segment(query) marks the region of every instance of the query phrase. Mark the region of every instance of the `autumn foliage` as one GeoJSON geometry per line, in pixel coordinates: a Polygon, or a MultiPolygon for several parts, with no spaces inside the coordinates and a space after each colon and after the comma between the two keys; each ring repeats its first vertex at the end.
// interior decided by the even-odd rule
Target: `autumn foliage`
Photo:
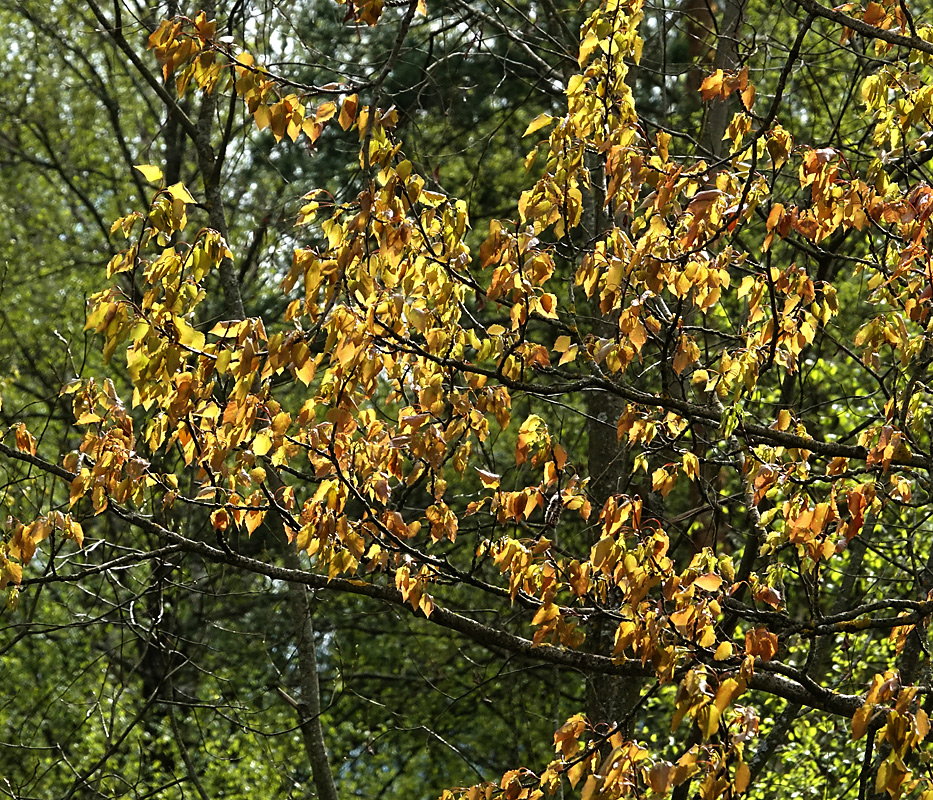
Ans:
{"type": "MultiPolygon", "coordinates": [[[[409,608],[422,625],[438,625],[479,644],[576,671],[619,694],[610,717],[584,707],[556,730],[551,763],[518,764],[494,783],[449,790],[445,798],[538,798],[573,789],[586,799],[661,796],[738,797],[768,773],[755,758],[780,714],[812,710],[844,722],[861,783],[890,797],[933,796],[926,746],[931,695],[926,626],[933,611],[929,525],[932,189],[911,168],[929,153],[933,28],[907,18],[897,0],[831,10],[803,2],[798,41],[820,20],[834,36],[863,37],[882,64],[861,81],[858,118],[867,129],[859,153],[789,132],[786,74],[760,88],[748,67],[711,69],[700,87],[701,101],[729,105],[720,158],[687,147],[684,138],[641,121],[632,87],[642,54],[643,0],[605,0],[586,19],[561,113],[539,115],[527,127],[529,181],[510,216],[473,231],[464,201],[447,195],[406,156],[397,110],[342,86],[296,86],[218,33],[206,14],[163,20],[148,40],[167,87],[179,96],[234,92],[258,130],[310,149],[324,136],[352,137],[359,147],[359,173],[348,190],[305,187],[291,265],[278,276],[281,314],[261,316],[229,289],[238,256],[210,222],[199,228],[199,190],[166,180],[158,163],[136,167],[151,188],[151,202],[112,223],[125,247],[105,266],[109,285],[89,300],[87,321],[115,375],[73,381],[63,388],[84,438],[58,465],[43,458],[25,424],[10,432],[1,453],[61,479],[68,500],[33,519],[11,521],[2,548],[2,586],[17,597],[53,531],[80,546],[97,515],[110,514],[179,548],[232,567],[409,608]],[[868,654],[858,663],[839,667],[842,644],[868,654]],[[262,535],[270,543],[258,554],[245,546],[262,535]]],[[[382,2],[347,5],[349,19],[381,25],[382,2]]],[[[402,24],[425,10],[412,1],[402,24]]]]}

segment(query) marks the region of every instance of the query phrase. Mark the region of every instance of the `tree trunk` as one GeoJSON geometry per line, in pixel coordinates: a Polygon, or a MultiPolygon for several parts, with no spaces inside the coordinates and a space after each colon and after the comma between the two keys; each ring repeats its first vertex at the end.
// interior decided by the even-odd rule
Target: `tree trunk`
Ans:
{"type": "MultiPolygon", "coordinates": [[[[599,392],[590,396],[587,405],[589,496],[596,514],[610,496],[625,492],[628,488],[628,467],[627,448],[617,440],[616,425],[625,405],[617,396],[599,392]]],[[[586,711],[591,723],[606,732],[619,723],[624,733],[630,733],[626,729],[625,718],[638,699],[640,680],[629,677],[605,675],[588,676],[586,711]]],[[[591,622],[589,638],[593,651],[606,656],[613,652],[617,624],[609,617],[598,617],[591,622]]],[[[611,609],[619,603],[611,591],[604,601],[604,605],[611,609]]],[[[594,538],[599,539],[601,528],[597,526],[594,538]]]]}

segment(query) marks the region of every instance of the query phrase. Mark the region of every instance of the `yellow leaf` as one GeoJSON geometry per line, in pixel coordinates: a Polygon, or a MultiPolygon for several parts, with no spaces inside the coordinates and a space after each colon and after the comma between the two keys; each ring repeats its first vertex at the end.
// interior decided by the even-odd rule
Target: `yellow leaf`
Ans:
{"type": "Polygon", "coordinates": [[[494,473],[483,470],[479,468],[475,468],[484,486],[488,488],[496,488],[499,486],[500,476],[494,473]]]}
{"type": "Polygon", "coordinates": [[[718,729],[720,717],[720,710],[714,705],[710,704],[702,708],[697,715],[697,724],[704,738],[708,740],[718,729]]]}
{"type": "Polygon", "coordinates": [[[80,523],[72,519],[69,515],[65,515],[64,520],[65,521],[64,530],[66,537],[73,539],[79,547],[83,546],[83,541],[84,537],[83,528],[80,523]]]}
{"type": "Polygon", "coordinates": [[[723,70],[717,69],[714,73],[706,77],[699,87],[704,101],[708,101],[721,94],[724,76],[723,70]]]}
{"type": "Polygon", "coordinates": [[[262,510],[251,510],[246,513],[245,518],[246,527],[249,535],[251,535],[262,522],[266,512],[262,510]]]}
{"type": "Polygon", "coordinates": [[[636,321],[635,325],[629,335],[630,340],[637,350],[640,351],[647,340],[646,330],[640,321],[636,321]]]}
{"type": "Polygon", "coordinates": [[[215,368],[218,373],[222,375],[226,373],[231,362],[232,354],[230,350],[222,350],[217,356],[215,364],[215,368]]]}
{"type": "Polygon", "coordinates": [[[359,99],[357,94],[353,94],[344,99],[341,108],[338,119],[339,124],[344,130],[348,130],[353,123],[357,116],[358,104],[359,99]]]}
{"type": "Polygon", "coordinates": [[[538,309],[544,317],[552,319],[558,319],[558,315],[556,311],[557,300],[555,295],[550,293],[544,293],[538,300],[538,309]]]}
{"type": "Polygon", "coordinates": [[[572,788],[575,788],[581,779],[587,768],[586,761],[580,760],[571,767],[567,772],[567,776],[572,788]]]}
{"type": "Polygon", "coordinates": [[[699,462],[697,456],[690,452],[686,452],[683,456],[682,461],[684,474],[686,474],[691,480],[695,480],[698,475],[699,467],[699,462]]]}
{"type": "Polygon", "coordinates": [[[666,468],[657,468],[652,475],[652,490],[662,493],[663,498],[667,496],[673,488],[676,481],[675,476],[670,473],[666,468]]]}
{"type": "Polygon", "coordinates": [[[157,183],[161,181],[163,177],[161,169],[153,165],[135,165],[134,168],[141,173],[146,181],[152,183],[157,183]]]}
{"type": "Polygon", "coordinates": [[[556,340],[552,349],[556,352],[563,353],[567,351],[571,344],[571,340],[569,336],[565,335],[561,335],[556,340]]]}
{"type": "Polygon", "coordinates": [[[719,661],[725,660],[731,657],[733,653],[733,646],[731,642],[725,641],[720,643],[715,652],[714,656],[714,660],[719,661]]]}
{"type": "Polygon", "coordinates": [[[666,761],[662,761],[651,768],[648,774],[648,783],[652,790],[659,796],[666,794],[672,778],[674,770],[673,765],[666,761]]]}
{"type": "Polygon", "coordinates": [[[695,585],[704,590],[712,592],[718,590],[722,583],[722,578],[718,575],[711,572],[696,578],[695,585]]]}
{"type": "Polygon", "coordinates": [[[176,325],[179,335],[179,341],[184,345],[197,351],[203,351],[205,344],[205,338],[204,334],[198,331],[181,318],[176,318],[176,325]]]}
{"type": "Polygon", "coordinates": [[[546,126],[552,122],[554,118],[550,115],[545,113],[540,114],[531,121],[523,134],[523,137],[527,136],[546,126]]]}
{"type": "Polygon", "coordinates": [[[196,202],[194,198],[187,190],[181,182],[178,182],[167,188],[167,191],[171,194],[174,199],[180,200],[186,203],[194,203],[196,202]]]}
{"type": "Polygon", "coordinates": [[[419,601],[419,608],[424,614],[429,619],[434,608],[434,602],[430,595],[426,594],[422,594],[419,601]]]}
{"type": "Polygon", "coordinates": [[[555,603],[548,603],[541,606],[532,621],[532,625],[541,625],[559,616],[559,609],[555,603]]]}
{"type": "Polygon", "coordinates": [[[271,122],[271,113],[268,105],[262,104],[258,106],[253,114],[257,127],[260,131],[270,126],[271,122]]]}
{"type": "Polygon", "coordinates": [[[558,367],[575,359],[578,352],[578,345],[574,344],[567,351],[563,353],[558,363],[558,367]]]}
{"type": "Polygon", "coordinates": [[[730,677],[723,680],[719,688],[713,705],[722,713],[734,700],[737,696],[743,692],[745,688],[745,682],[730,677]]]}
{"type": "Polygon", "coordinates": [[[5,561],[2,568],[2,572],[0,572],[0,589],[5,588],[7,584],[19,585],[22,580],[22,565],[9,561],[5,561]]]}
{"type": "Polygon", "coordinates": [[[215,324],[208,333],[221,338],[237,338],[252,325],[250,320],[227,320],[215,324]]]}
{"type": "Polygon", "coordinates": [[[852,740],[858,740],[865,734],[874,709],[873,704],[866,702],[856,711],[852,719],[852,740]]]}

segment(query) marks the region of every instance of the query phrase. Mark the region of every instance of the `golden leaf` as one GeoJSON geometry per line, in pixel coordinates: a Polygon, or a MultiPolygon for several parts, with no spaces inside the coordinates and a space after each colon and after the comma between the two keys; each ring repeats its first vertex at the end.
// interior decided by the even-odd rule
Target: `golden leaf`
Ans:
{"type": "Polygon", "coordinates": [[[540,114],[531,121],[522,135],[524,137],[525,137],[550,124],[554,119],[551,115],[544,113],[540,114]]]}
{"type": "Polygon", "coordinates": [[[157,183],[161,182],[163,178],[163,174],[160,168],[156,166],[146,164],[148,165],[135,165],[134,168],[141,173],[146,181],[150,183],[157,183]]]}

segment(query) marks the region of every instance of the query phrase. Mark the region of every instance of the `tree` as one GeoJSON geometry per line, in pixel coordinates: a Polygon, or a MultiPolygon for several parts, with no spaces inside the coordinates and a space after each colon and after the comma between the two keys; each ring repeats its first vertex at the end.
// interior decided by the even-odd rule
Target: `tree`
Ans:
{"type": "MultiPolygon", "coordinates": [[[[375,0],[346,6],[356,43],[384,45],[381,67],[364,80],[324,84],[259,61],[203,13],[154,21],[147,41],[163,73],[148,68],[118,19],[88,6],[192,149],[200,188],[183,176],[184,153],[134,168],[150,188],[148,206],[117,219],[111,231],[127,241],[106,266],[111,286],[91,298],[86,328],[99,334],[112,379],[73,380],[64,387],[82,437],[59,464],[40,451],[27,423],[15,419],[0,450],[9,479],[41,513],[9,518],[1,569],[16,627],[11,652],[62,629],[70,660],[91,657],[79,607],[40,605],[39,594],[76,583],[113,608],[99,617],[106,626],[125,613],[141,647],[108,669],[141,675],[134,715],[118,716],[126,675],[104,681],[94,707],[115,709],[78,769],[68,763],[68,743],[46,735],[73,773],[70,791],[117,795],[190,783],[201,797],[238,791],[206,768],[212,747],[225,748],[219,720],[229,718],[282,777],[278,789],[334,797],[368,784],[359,763],[407,776],[403,792],[434,786],[417,748],[377,751],[363,711],[339,727],[323,701],[335,681],[381,681],[376,698],[411,699],[410,678],[427,662],[445,687],[463,662],[480,689],[460,683],[450,702],[476,693],[513,710],[536,697],[538,717],[518,726],[535,734],[500,752],[514,720],[462,702],[464,732],[421,725],[481,781],[445,796],[528,798],[577,790],[583,797],[764,795],[775,784],[791,791],[930,796],[928,623],[933,553],[928,542],[931,254],[933,191],[927,181],[933,28],[899,1],[829,9],[812,0],[793,0],[801,18],[776,24],[759,51],[743,33],[773,21],[773,9],[752,3],[646,12],[639,0],[603,2],[582,21],[577,62],[569,67],[558,34],[538,42],[513,31],[571,28],[553,3],[499,10],[457,4],[467,18],[515,44],[548,85],[541,114],[527,114],[529,187],[483,231],[471,230],[469,208],[423,175],[438,128],[414,101],[390,107],[388,76],[444,26],[416,1],[387,11],[375,0]],[[284,300],[265,292],[250,309],[230,241],[222,176],[241,101],[259,130],[309,148],[359,146],[357,169],[303,195],[291,263],[278,276],[284,300]],[[227,663],[230,696],[211,697],[185,667],[207,652],[246,647],[221,619],[254,622],[271,636],[268,683],[260,691],[237,682],[250,668],[227,663]],[[248,720],[261,709],[276,726],[290,714],[303,743],[310,780],[286,779],[280,751],[248,720]],[[157,763],[145,764],[124,745],[144,719],[157,763]],[[382,653],[358,619],[379,610],[382,653]],[[311,625],[351,617],[330,641],[311,625]],[[420,141],[418,158],[405,157],[406,129],[420,141]],[[693,67],[675,75],[677,50],[691,53],[693,67]],[[821,756],[781,763],[779,748],[821,756]],[[554,108],[555,81],[560,80],[566,107],[554,108]],[[432,651],[411,644],[430,630],[432,651]],[[200,707],[213,721],[198,735],[200,707]]],[[[435,719],[447,711],[415,697],[415,707],[435,719]]],[[[19,775],[11,794],[39,784],[19,775]]]]}

